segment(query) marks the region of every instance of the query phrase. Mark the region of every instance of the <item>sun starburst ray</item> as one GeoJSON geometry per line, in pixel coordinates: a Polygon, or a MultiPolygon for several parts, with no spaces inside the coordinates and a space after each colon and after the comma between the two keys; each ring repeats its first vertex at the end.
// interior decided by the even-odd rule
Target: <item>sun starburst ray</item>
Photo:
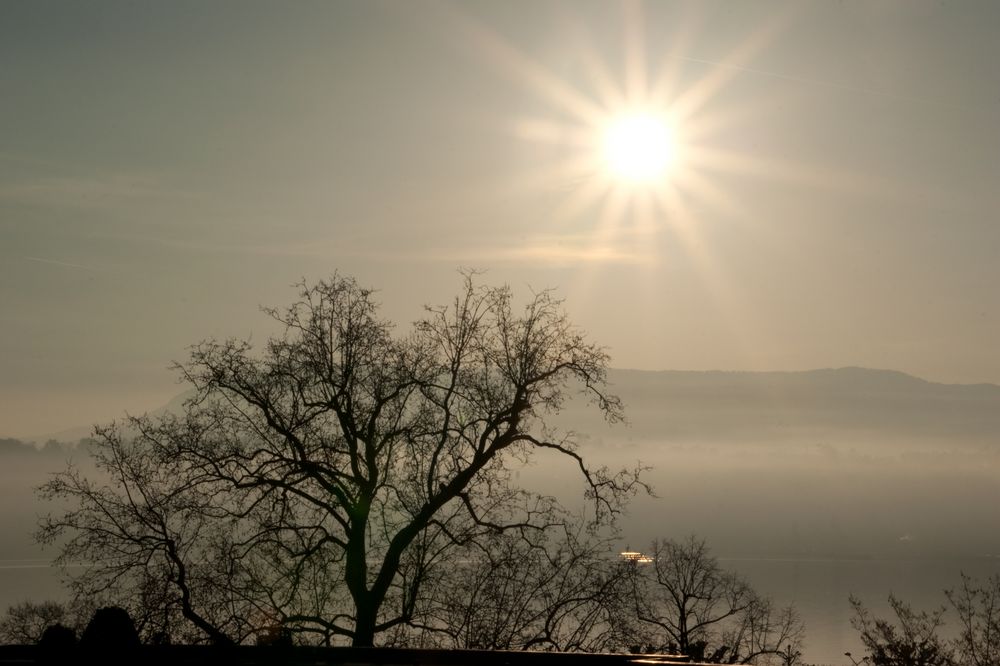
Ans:
{"type": "Polygon", "coordinates": [[[643,11],[642,5],[636,0],[627,0],[623,4],[623,16],[625,61],[624,66],[625,95],[627,100],[633,103],[643,103],[648,92],[646,68],[646,57],[643,11]]]}
{"type": "Polygon", "coordinates": [[[535,92],[562,110],[569,113],[578,120],[587,123],[597,123],[603,116],[603,111],[600,105],[575,89],[570,85],[516,48],[493,31],[464,14],[454,11],[447,14],[454,22],[459,33],[465,36],[467,41],[480,53],[514,78],[528,84],[535,92]]]}
{"type": "Polygon", "coordinates": [[[710,67],[707,73],[693,85],[682,92],[676,99],[673,105],[674,111],[681,120],[695,115],[727,84],[740,73],[739,65],[748,61],[772,41],[774,36],[786,23],[788,15],[778,15],[771,21],[750,34],[727,55],[714,66],[710,67]]]}

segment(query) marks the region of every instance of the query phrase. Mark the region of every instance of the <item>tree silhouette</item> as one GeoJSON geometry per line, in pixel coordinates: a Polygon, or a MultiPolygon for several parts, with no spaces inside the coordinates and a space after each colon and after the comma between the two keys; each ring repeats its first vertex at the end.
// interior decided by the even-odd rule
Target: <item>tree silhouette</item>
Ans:
{"type": "Polygon", "coordinates": [[[897,621],[874,617],[854,595],[849,598],[855,615],[850,622],[857,631],[873,666],[949,666],[954,663],[952,649],[939,637],[938,632],[944,623],[943,618],[945,611],[943,607],[932,612],[916,611],[890,593],[888,600],[897,621]]]}
{"type": "Polygon", "coordinates": [[[691,536],[684,541],[662,540],[653,543],[648,563],[633,560],[630,577],[632,612],[621,614],[623,640],[637,649],[682,653],[695,660],[719,663],[754,663],[762,659],[777,658],[783,662],[796,661],[805,629],[793,608],[775,609],[769,600],[761,596],[740,576],[721,567],[704,541],[691,536]]]}
{"type": "Polygon", "coordinates": [[[960,588],[945,591],[947,598],[958,615],[961,631],[956,643],[961,663],[971,666],[1000,666],[1000,575],[995,575],[981,583],[962,573],[962,584],[960,588]]]}
{"type": "Polygon", "coordinates": [[[64,565],[82,561],[95,563],[76,574],[70,585],[76,599],[98,600],[123,606],[136,619],[140,633],[149,640],[169,636],[198,643],[197,633],[216,643],[238,642],[253,632],[247,620],[255,615],[255,608],[235,591],[242,570],[229,545],[235,529],[222,484],[191,475],[192,467],[169,453],[165,447],[154,445],[158,431],[174,421],[167,416],[162,424],[143,417],[127,419],[128,429],[115,425],[97,428],[91,454],[96,473],[89,476],[75,465],[56,475],[40,489],[44,498],[71,500],[65,512],[44,518],[37,537],[42,543],[59,543],[61,551],[55,564],[64,565]],[[196,629],[196,635],[182,627],[185,622],[196,629]]]}
{"type": "Polygon", "coordinates": [[[511,469],[541,448],[559,453],[582,474],[595,521],[608,521],[640,485],[636,470],[615,473],[587,466],[570,436],[550,429],[545,418],[559,410],[569,391],[581,391],[612,423],[622,418],[621,404],[605,390],[607,355],[573,326],[550,291],[535,294],[517,309],[510,288],[483,286],[466,273],[462,290],[449,306],[433,307],[403,336],[379,316],[373,292],[340,275],[300,289],[300,299],[285,310],[265,310],[284,329],[257,354],[248,340],[207,341],[195,346],[179,372],[197,391],[181,416],[129,419],[126,429],[101,430],[96,444],[112,482],[96,485],[71,469],[46,486],[49,496],[79,501],[75,510],[47,519],[42,538],[53,542],[69,531],[72,535],[62,553],[64,560],[86,552],[98,566],[84,575],[115,581],[126,575],[142,575],[149,553],[163,568],[170,604],[209,637],[243,640],[234,617],[253,617],[259,627],[279,625],[331,642],[341,636],[357,646],[372,646],[379,634],[414,622],[423,586],[458,548],[509,530],[544,530],[563,521],[553,500],[515,486],[511,469]]]}
{"type": "Polygon", "coordinates": [[[568,520],[556,530],[537,531],[533,530],[499,533],[472,542],[469,547],[456,552],[461,564],[451,569],[443,579],[430,586],[432,592],[420,614],[421,644],[460,649],[481,649],[607,652],[621,648],[616,632],[617,615],[628,608],[621,595],[625,592],[625,563],[609,557],[612,537],[593,534],[578,521],[568,520]]]}
{"type": "Polygon", "coordinates": [[[0,621],[0,644],[38,644],[47,628],[59,624],[74,624],[82,629],[80,618],[67,605],[52,601],[35,602],[26,601],[8,606],[4,616],[0,621]]]}

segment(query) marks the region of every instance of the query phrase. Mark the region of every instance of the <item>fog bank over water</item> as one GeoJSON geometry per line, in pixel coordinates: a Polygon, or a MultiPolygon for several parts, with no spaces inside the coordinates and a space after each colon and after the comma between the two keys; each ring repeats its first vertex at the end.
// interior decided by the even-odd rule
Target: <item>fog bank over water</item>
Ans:
{"type": "MultiPolygon", "coordinates": [[[[552,423],[577,433],[583,455],[594,463],[617,467],[643,462],[657,497],[638,496],[621,523],[624,537],[637,546],[658,537],[696,533],[706,538],[718,554],[729,557],[861,558],[1000,556],[1000,532],[995,509],[1000,503],[1000,387],[993,385],[943,385],[891,371],[846,368],[785,373],[611,371],[610,383],[625,404],[628,423],[610,426],[582,401],[570,400],[552,423]]],[[[0,528],[5,537],[0,559],[35,557],[38,552],[28,537],[42,508],[32,490],[62,466],[74,451],[52,448],[34,455],[12,444],[0,451],[4,460],[0,528]]],[[[525,485],[538,485],[571,503],[579,501],[579,479],[567,461],[540,455],[518,474],[525,485]]],[[[182,394],[158,411],[177,411],[182,407],[182,394]]],[[[66,433],[79,438],[91,431],[86,425],[66,433]]]]}
{"type": "MultiPolygon", "coordinates": [[[[613,467],[638,459],[652,468],[647,474],[657,498],[638,497],[622,524],[627,537],[636,543],[693,532],[705,537],[718,553],[734,557],[862,558],[1000,556],[1000,534],[995,509],[1000,503],[1000,387],[993,385],[949,385],[930,383],[898,372],[849,368],[792,373],[670,372],[612,371],[610,379],[626,406],[628,425],[608,427],[583,406],[572,402],[558,419],[561,425],[580,431],[584,455],[613,467]]],[[[545,465],[523,472],[528,479],[545,465]]]]}

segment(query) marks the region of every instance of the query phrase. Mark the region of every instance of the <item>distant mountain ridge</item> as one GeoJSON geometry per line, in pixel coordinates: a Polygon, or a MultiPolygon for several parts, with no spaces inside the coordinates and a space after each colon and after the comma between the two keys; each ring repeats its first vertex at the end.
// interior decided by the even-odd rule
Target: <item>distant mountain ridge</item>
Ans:
{"type": "MultiPolygon", "coordinates": [[[[850,367],[789,372],[666,371],[614,370],[608,372],[613,391],[622,398],[631,427],[629,437],[640,439],[725,440],[798,438],[804,436],[820,437],[835,430],[842,437],[846,432],[900,438],[943,439],[954,438],[985,443],[1000,443],[1000,386],[992,384],[946,384],[930,382],[898,371],[850,367]]],[[[592,412],[573,402],[559,420],[585,432],[610,432],[592,412]]]]}
{"type": "MultiPolygon", "coordinates": [[[[622,397],[630,426],[609,430],[598,414],[581,400],[570,401],[556,420],[562,426],[593,435],[606,434],[638,439],[731,440],[817,436],[832,430],[911,438],[959,438],[985,443],[1000,443],[1000,384],[946,384],[927,381],[898,371],[851,367],[795,371],[702,371],[610,369],[611,391],[622,397]]],[[[50,440],[74,442],[91,435],[93,426],[83,426],[46,435],[21,439],[39,446],[50,440]]],[[[187,390],[150,415],[179,411],[191,392],[187,390]]]]}

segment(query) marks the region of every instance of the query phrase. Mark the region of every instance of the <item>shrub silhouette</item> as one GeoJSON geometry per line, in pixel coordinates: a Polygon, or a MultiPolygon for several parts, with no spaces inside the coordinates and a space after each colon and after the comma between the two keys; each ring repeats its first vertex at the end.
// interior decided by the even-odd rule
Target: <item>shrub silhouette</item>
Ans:
{"type": "Polygon", "coordinates": [[[38,664],[63,664],[70,663],[70,656],[73,652],[77,643],[77,636],[73,629],[60,623],[56,623],[47,627],[42,634],[38,642],[38,664]]]}
{"type": "Polygon", "coordinates": [[[74,630],[60,623],[57,623],[46,628],[39,640],[38,645],[41,649],[55,651],[66,650],[75,646],[77,642],[76,634],[74,630]]]}
{"type": "Polygon", "coordinates": [[[113,651],[138,647],[140,643],[139,636],[132,619],[126,610],[120,607],[113,606],[101,608],[97,610],[83,633],[80,643],[81,647],[93,651],[113,651]]]}

